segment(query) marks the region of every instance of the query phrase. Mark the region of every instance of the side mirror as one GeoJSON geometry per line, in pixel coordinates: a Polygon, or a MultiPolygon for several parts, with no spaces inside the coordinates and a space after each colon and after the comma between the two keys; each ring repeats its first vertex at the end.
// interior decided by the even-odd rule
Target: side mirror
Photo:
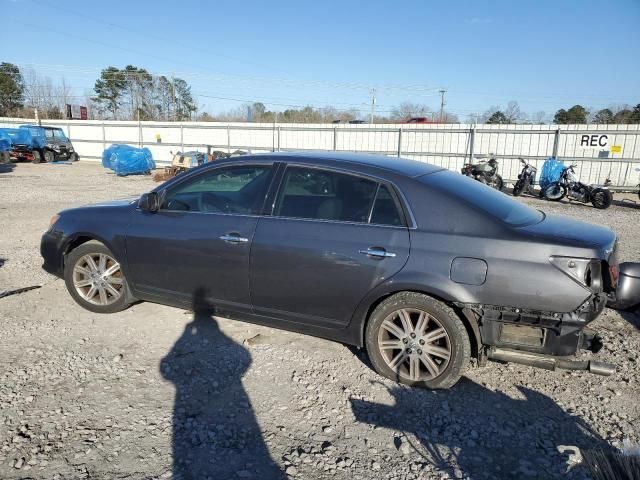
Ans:
{"type": "Polygon", "coordinates": [[[159,210],[160,206],[159,201],[159,197],[157,192],[150,192],[142,195],[138,202],[138,206],[142,211],[151,212],[155,212],[159,210]]]}

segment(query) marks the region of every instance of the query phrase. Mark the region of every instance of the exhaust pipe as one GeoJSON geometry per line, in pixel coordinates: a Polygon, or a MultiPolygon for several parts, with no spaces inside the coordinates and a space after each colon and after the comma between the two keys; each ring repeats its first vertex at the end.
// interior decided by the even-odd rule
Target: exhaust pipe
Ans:
{"type": "Polygon", "coordinates": [[[539,354],[499,348],[494,348],[488,351],[488,358],[494,360],[505,362],[511,362],[545,369],[553,371],[557,369],[572,370],[581,370],[598,375],[609,376],[615,373],[616,369],[615,365],[603,362],[588,360],[590,361],[573,361],[556,358],[539,354]]]}

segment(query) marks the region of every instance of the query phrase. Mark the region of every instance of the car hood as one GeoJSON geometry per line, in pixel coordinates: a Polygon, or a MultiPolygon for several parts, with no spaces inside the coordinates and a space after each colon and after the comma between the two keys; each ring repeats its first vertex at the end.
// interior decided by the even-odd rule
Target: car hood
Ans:
{"type": "Polygon", "coordinates": [[[539,223],[519,228],[520,231],[539,240],[592,250],[596,251],[599,258],[607,260],[615,248],[616,236],[614,232],[608,228],[584,222],[560,215],[545,215],[545,218],[539,223]]]}
{"type": "Polygon", "coordinates": [[[90,204],[66,210],[60,213],[63,214],[71,212],[82,212],[89,211],[94,212],[100,209],[111,209],[121,207],[126,207],[136,203],[140,197],[129,197],[121,199],[103,201],[98,203],[90,204]]]}
{"type": "Polygon", "coordinates": [[[47,138],[46,143],[52,145],[65,145],[69,146],[71,145],[71,141],[67,139],[68,140],[63,140],[51,138],[47,138]]]}
{"type": "Polygon", "coordinates": [[[111,207],[126,206],[138,201],[139,197],[135,196],[136,197],[127,197],[122,199],[110,200],[84,206],[83,208],[90,208],[111,207]]]}

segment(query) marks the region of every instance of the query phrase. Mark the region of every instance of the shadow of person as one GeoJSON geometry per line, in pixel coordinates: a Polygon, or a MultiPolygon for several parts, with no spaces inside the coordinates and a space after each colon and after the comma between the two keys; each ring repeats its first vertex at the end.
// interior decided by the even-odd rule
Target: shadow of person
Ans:
{"type": "Polygon", "coordinates": [[[568,471],[586,473],[585,467],[581,465],[580,451],[584,449],[611,449],[605,441],[578,417],[568,414],[550,398],[545,395],[525,387],[516,387],[512,397],[501,392],[496,392],[464,378],[452,389],[447,391],[432,391],[396,386],[388,390],[395,401],[393,405],[379,404],[351,398],[351,405],[356,421],[401,432],[394,440],[399,452],[419,458],[418,462],[423,470],[445,472],[453,478],[487,479],[506,478],[566,478],[568,471]]]}
{"type": "Polygon", "coordinates": [[[13,172],[12,171],[15,169],[15,164],[11,163],[0,163],[0,174],[13,172]]]}
{"type": "Polygon", "coordinates": [[[640,307],[639,305],[635,311],[618,311],[621,317],[635,327],[640,330],[640,307]]]}
{"type": "Polygon", "coordinates": [[[185,328],[184,332],[160,363],[161,375],[175,385],[175,400],[173,412],[173,480],[244,478],[275,479],[283,478],[283,473],[271,457],[262,437],[260,428],[253,413],[250,400],[242,385],[241,378],[251,364],[251,357],[248,351],[221,332],[213,315],[214,311],[203,302],[206,296],[204,290],[197,290],[193,302],[194,318],[185,328]]]}

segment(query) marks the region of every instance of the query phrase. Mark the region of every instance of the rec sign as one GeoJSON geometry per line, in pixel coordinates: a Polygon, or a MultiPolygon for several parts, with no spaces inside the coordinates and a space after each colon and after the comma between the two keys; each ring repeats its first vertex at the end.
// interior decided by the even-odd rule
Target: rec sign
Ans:
{"type": "Polygon", "coordinates": [[[608,135],[604,134],[585,134],[581,135],[579,147],[584,148],[603,149],[608,146],[608,135]]]}

